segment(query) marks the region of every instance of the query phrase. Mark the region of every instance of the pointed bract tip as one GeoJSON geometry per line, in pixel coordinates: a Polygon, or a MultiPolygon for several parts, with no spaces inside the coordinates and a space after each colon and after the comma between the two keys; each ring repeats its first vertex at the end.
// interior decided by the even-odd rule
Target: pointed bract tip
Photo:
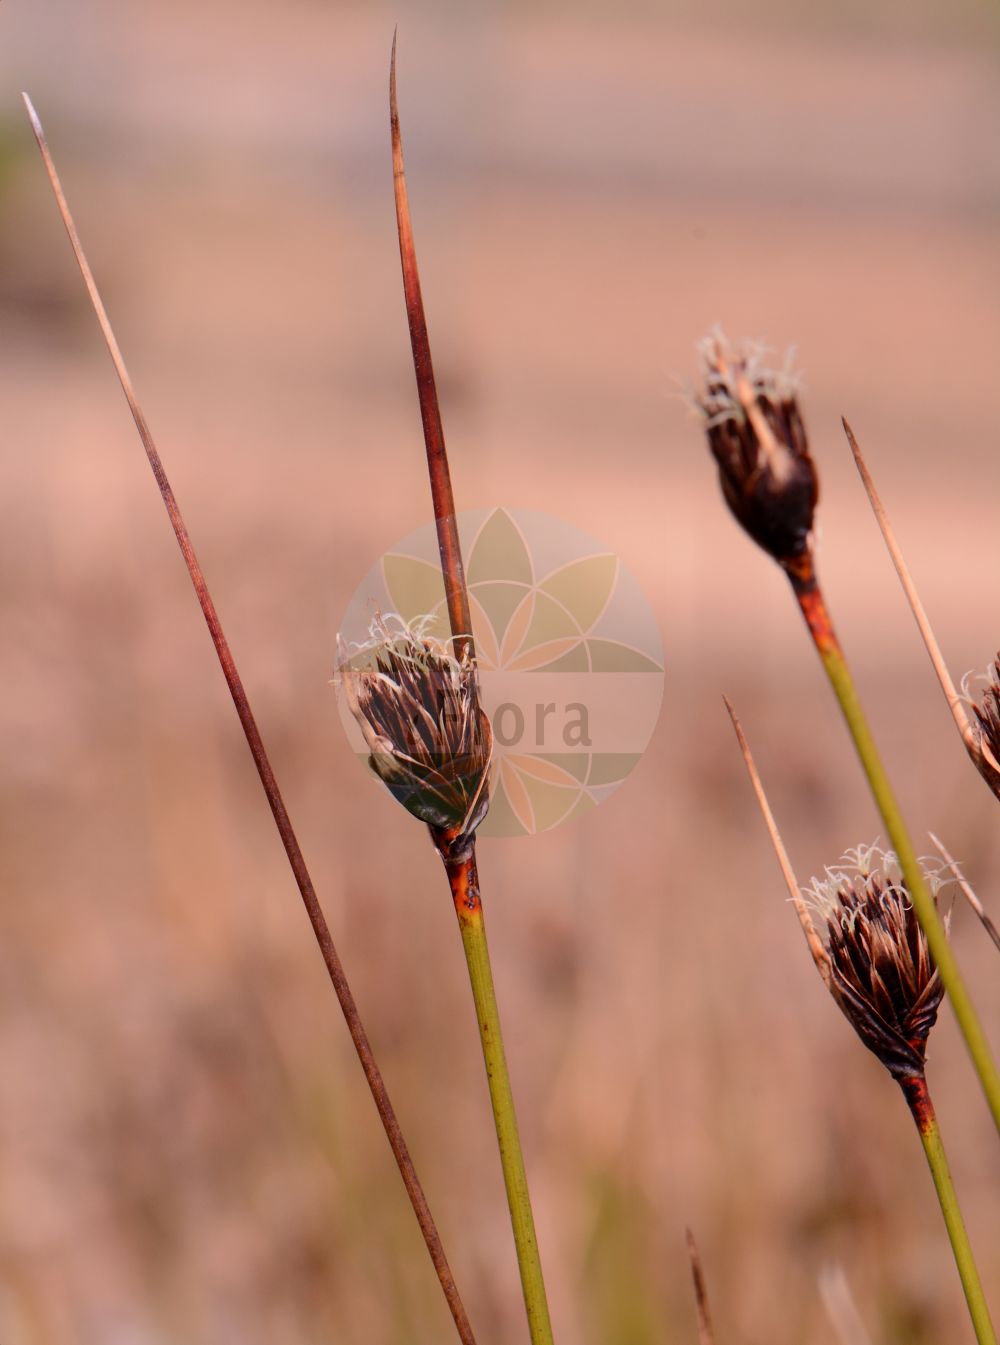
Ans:
{"type": "Polygon", "coordinates": [[[840,420],[856,463],[861,471],[863,476],[867,478],[867,471],[858,441],[850,423],[844,415],[840,420]]]}
{"type": "Polygon", "coordinates": [[[723,693],[722,699],[734,727],[740,733],[740,723],[733,704],[727,695],[723,693]]]}
{"type": "Polygon", "coordinates": [[[687,1227],[685,1234],[697,1313],[699,1345],[714,1345],[714,1338],[707,1289],[699,1252],[695,1238],[691,1229],[687,1227]]]}
{"type": "Polygon", "coordinates": [[[37,137],[43,137],[43,131],[40,120],[29,95],[26,91],[22,91],[21,96],[34,131],[37,137]]]}
{"type": "Polygon", "coordinates": [[[740,749],[756,791],[759,781],[749,745],[739,717],[736,712],[733,702],[723,693],[723,701],[731,722],[740,749]]]}

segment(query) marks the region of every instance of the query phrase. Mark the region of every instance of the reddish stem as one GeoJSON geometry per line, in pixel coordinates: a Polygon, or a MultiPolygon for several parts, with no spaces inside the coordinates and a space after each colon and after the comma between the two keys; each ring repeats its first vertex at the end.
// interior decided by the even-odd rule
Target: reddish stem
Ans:
{"type": "Polygon", "coordinates": [[[832,625],[832,621],[820,588],[811,552],[806,552],[793,563],[784,567],[787,573],[804,618],[818,650],[822,654],[828,651],[840,651],[840,645],[832,625]]]}
{"type": "Polygon", "coordinates": [[[905,1078],[899,1081],[900,1086],[920,1134],[927,1135],[935,1124],[935,1113],[925,1077],[921,1076],[916,1078],[905,1078]]]}
{"type": "Polygon", "coordinates": [[[452,894],[456,912],[460,925],[465,923],[481,914],[482,906],[476,858],[474,851],[462,859],[443,859],[452,894]]]}
{"type": "Polygon", "coordinates": [[[135,396],[130,377],[80,241],[39,120],[26,94],[25,102],[63,222],[186,565],[308,917],[426,1245],[463,1345],[475,1345],[475,1339],[434,1221],[382,1077],[283,800],[239,674],[189,534],[147,422],[135,396]]]}

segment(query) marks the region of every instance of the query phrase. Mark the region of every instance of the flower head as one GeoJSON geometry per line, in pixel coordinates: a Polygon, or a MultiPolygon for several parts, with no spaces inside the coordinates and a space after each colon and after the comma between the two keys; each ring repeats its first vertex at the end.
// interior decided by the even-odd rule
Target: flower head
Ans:
{"type": "MultiPolygon", "coordinates": [[[[927,1038],[936,1018],[944,990],[894,855],[874,845],[849,851],[838,865],[828,868],[824,879],[815,879],[803,893],[822,923],[829,960],[831,993],[865,1045],[876,1055],[898,1082],[923,1076],[927,1038]]],[[[925,866],[925,876],[935,897],[944,880],[925,866]]]]}
{"type": "Polygon", "coordinates": [[[985,760],[977,763],[988,782],[995,791],[1000,780],[1000,652],[997,657],[984,675],[978,678],[970,676],[963,679],[962,688],[965,699],[971,707],[979,731],[978,748],[985,760]],[[985,681],[985,686],[978,701],[971,693],[972,683],[977,680],[985,681]]]}
{"type": "Polygon", "coordinates": [[[734,516],[751,538],[783,566],[793,566],[810,550],[818,488],[817,474],[809,451],[804,423],[797,402],[795,381],[788,367],[779,373],[763,367],[760,348],[750,346],[732,353],[721,334],[714,334],[701,343],[704,385],[696,400],[718,468],[723,494],[734,516]]]}
{"type": "Polygon", "coordinates": [[[430,827],[439,849],[457,859],[467,849],[489,806],[489,776],[493,741],[489,720],[480,705],[474,659],[456,657],[449,645],[424,634],[420,624],[408,625],[396,618],[393,627],[380,615],[372,623],[369,642],[348,650],[341,647],[338,665],[339,680],[349,706],[361,728],[370,753],[370,766],[400,802],[430,827]]]}

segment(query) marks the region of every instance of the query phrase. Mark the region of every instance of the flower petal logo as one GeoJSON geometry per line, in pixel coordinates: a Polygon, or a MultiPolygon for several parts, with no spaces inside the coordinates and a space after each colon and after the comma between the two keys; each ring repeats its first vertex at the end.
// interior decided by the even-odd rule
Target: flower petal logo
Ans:
{"type": "MultiPolygon", "coordinates": [[[[533,511],[498,508],[461,514],[458,521],[467,574],[483,704],[495,732],[491,805],[479,836],[516,836],[548,830],[593,808],[618,788],[640,759],[658,719],[663,687],[663,653],[655,618],[635,581],[616,556],[571,525],[533,511]]],[[[445,641],[450,634],[435,531],[431,524],[406,538],[381,558],[357,591],[340,628],[345,639],[363,641],[375,612],[396,613],[406,622],[421,620],[425,633],[445,641]]],[[[342,708],[342,720],[360,758],[367,756],[352,717],[342,708]]]]}

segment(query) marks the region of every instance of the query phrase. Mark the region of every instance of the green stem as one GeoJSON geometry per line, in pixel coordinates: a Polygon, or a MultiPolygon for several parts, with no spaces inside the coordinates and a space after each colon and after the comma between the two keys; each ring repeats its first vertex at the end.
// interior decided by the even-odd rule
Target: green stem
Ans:
{"type": "Polygon", "coordinates": [[[917,1127],[934,1183],[978,1342],[982,1345],[997,1345],[997,1340],[950,1173],[935,1113],[925,1078],[901,1080],[901,1086],[917,1127]]]}
{"type": "Polygon", "coordinates": [[[848,664],[836,636],[810,560],[799,573],[790,573],[793,588],[822,662],[839,703],[902,872],[903,879],[954,1012],[995,1123],[1000,1131],[1000,1078],[986,1038],[946,934],[945,927],[925,879],[861,705],[848,664]]]}
{"type": "Polygon", "coordinates": [[[553,1345],[553,1337],[527,1181],[490,962],[482,904],[480,897],[475,854],[461,860],[445,860],[467,961],[478,1023],[530,1334],[532,1345],[553,1345]]]}

